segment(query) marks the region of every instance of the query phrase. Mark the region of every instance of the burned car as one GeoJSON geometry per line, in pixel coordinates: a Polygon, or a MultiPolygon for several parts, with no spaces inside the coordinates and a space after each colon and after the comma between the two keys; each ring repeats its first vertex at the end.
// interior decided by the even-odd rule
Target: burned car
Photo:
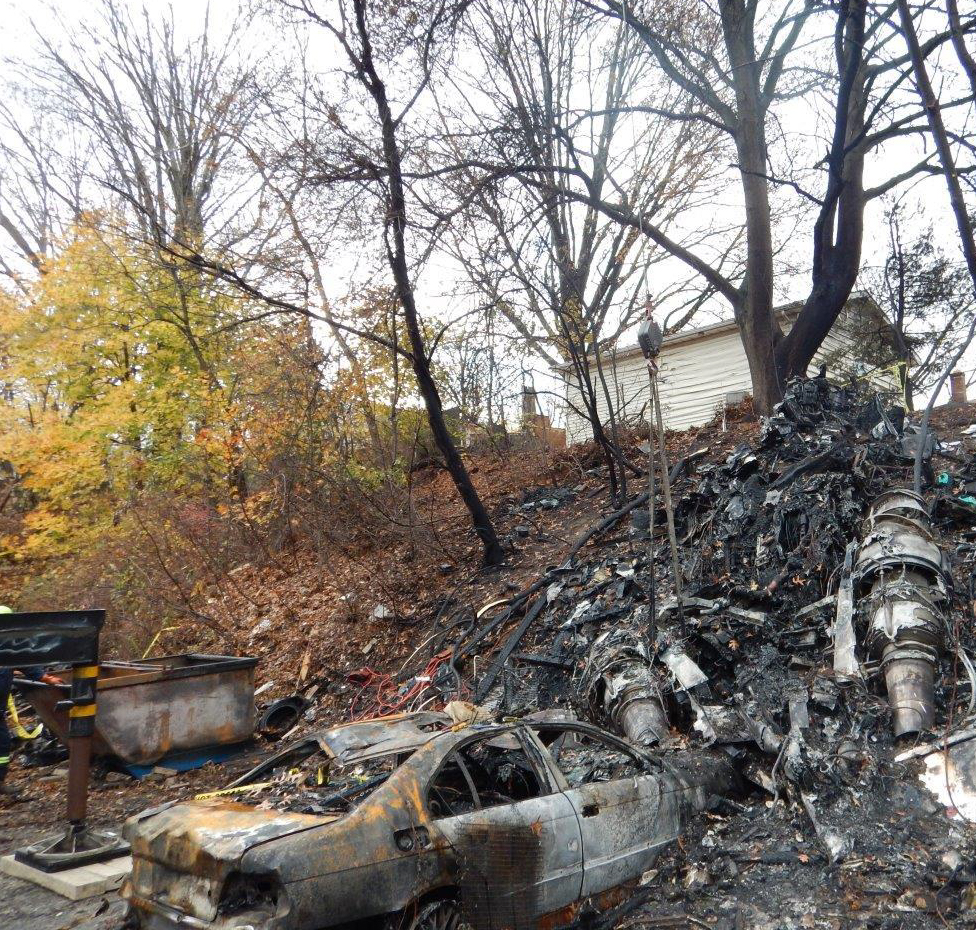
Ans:
{"type": "Polygon", "coordinates": [[[608,903],[614,890],[639,878],[663,847],[677,838],[688,815],[730,789],[736,777],[721,755],[689,754],[681,765],[668,764],[589,724],[575,721],[456,725],[446,715],[427,712],[355,723],[317,733],[263,763],[243,778],[242,795],[168,804],[130,819],[124,832],[132,847],[133,871],[122,892],[129,903],[129,926],[158,930],[169,928],[291,930],[388,923],[413,930],[451,930],[462,920],[476,928],[516,928],[567,924],[587,901],[608,903]]]}

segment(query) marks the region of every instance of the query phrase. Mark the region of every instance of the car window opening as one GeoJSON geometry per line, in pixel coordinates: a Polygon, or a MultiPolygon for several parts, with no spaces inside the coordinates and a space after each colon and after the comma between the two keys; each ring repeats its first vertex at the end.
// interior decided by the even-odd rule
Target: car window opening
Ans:
{"type": "Polygon", "coordinates": [[[462,747],[450,755],[431,784],[428,794],[428,805],[433,817],[456,816],[476,810],[479,806],[483,809],[538,797],[544,793],[534,767],[523,749],[510,741],[484,740],[462,747]]]}
{"type": "Polygon", "coordinates": [[[549,752],[570,787],[574,788],[589,784],[639,776],[646,773],[647,767],[639,758],[612,742],[603,740],[568,728],[551,727],[534,729],[536,733],[549,752]]]}
{"type": "Polygon", "coordinates": [[[243,795],[238,798],[246,803],[255,803],[259,808],[318,815],[340,815],[348,813],[357,807],[385,782],[406,756],[393,754],[344,766],[327,759],[324,753],[317,753],[304,760],[299,766],[282,771],[267,788],[251,796],[243,795]]]}
{"type": "Polygon", "coordinates": [[[478,803],[473,792],[473,783],[458,760],[456,752],[448,758],[431,784],[428,793],[428,808],[433,817],[438,818],[461,815],[478,809],[478,803]]]}

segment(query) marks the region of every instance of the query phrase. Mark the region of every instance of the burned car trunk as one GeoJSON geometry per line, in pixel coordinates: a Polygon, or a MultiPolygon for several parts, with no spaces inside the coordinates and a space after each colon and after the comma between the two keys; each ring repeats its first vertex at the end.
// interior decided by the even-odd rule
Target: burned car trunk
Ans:
{"type": "MultiPolygon", "coordinates": [[[[157,915],[162,920],[185,915],[206,925],[235,926],[219,918],[219,910],[237,907],[231,880],[239,871],[243,854],[264,842],[297,832],[323,826],[322,818],[258,810],[249,805],[225,801],[202,801],[193,803],[166,805],[160,810],[150,810],[129,821],[125,830],[132,846],[133,868],[124,892],[135,910],[157,915]]],[[[267,892],[241,910],[240,916],[266,918],[271,916],[270,905],[276,904],[274,890],[270,884],[267,892]]]]}
{"type": "Polygon", "coordinates": [[[252,803],[218,800],[177,804],[133,818],[125,829],[133,847],[134,871],[124,890],[134,926],[275,930],[308,930],[400,914],[407,926],[421,927],[431,901],[450,902],[475,928],[527,927],[586,898],[638,878],[665,846],[677,838],[690,815],[735,787],[736,777],[725,757],[714,756],[696,766],[676,767],[655,760],[612,735],[581,722],[484,725],[424,731],[424,742],[412,749],[391,734],[405,724],[370,722],[356,733],[347,727],[340,742],[357,744],[343,766],[328,750],[340,744],[334,736],[319,736],[326,765],[337,763],[345,780],[348,766],[391,760],[388,773],[359,800],[347,794],[350,809],[320,815],[264,809],[285,805],[288,794],[328,806],[335,791],[316,758],[307,756],[302,778],[286,772],[241,795],[252,803]]]}

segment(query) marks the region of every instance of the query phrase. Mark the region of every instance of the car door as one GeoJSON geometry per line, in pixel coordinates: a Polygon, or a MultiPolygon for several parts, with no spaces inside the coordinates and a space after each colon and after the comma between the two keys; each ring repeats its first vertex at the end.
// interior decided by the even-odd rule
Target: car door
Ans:
{"type": "Polygon", "coordinates": [[[581,829],[583,861],[583,896],[598,894],[638,877],[652,865],[660,849],[670,840],[659,837],[658,820],[660,801],[658,781],[650,772],[646,761],[622,742],[588,728],[574,728],[570,725],[540,725],[531,727],[566,781],[565,793],[577,813],[581,829]]]}
{"type": "Polygon", "coordinates": [[[428,785],[427,801],[434,828],[442,832],[457,854],[459,884],[465,917],[478,930],[529,930],[536,918],[569,905],[580,897],[582,886],[581,834],[577,815],[570,800],[556,787],[534,743],[513,729],[473,738],[458,746],[447,758],[428,785]]]}

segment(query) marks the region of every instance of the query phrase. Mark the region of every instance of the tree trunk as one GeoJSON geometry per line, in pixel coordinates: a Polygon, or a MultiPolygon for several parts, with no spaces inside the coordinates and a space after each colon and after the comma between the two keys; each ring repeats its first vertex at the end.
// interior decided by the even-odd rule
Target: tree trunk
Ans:
{"type": "Polygon", "coordinates": [[[958,8],[957,0],[947,0],[947,10],[950,26],[952,43],[960,63],[967,75],[972,91],[976,95],[976,62],[965,44],[965,37],[958,8]]]}
{"type": "Polygon", "coordinates": [[[597,399],[590,374],[585,344],[580,351],[573,342],[569,342],[567,346],[574,366],[581,399],[584,405],[591,428],[591,433],[594,443],[603,454],[608,471],[608,477],[611,499],[616,503],[619,499],[619,488],[617,478],[616,464],[610,441],[605,432],[599,413],[597,399]]]}
{"type": "MultiPolygon", "coordinates": [[[[976,238],[974,234],[973,223],[967,209],[947,132],[943,121],[941,108],[930,81],[909,8],[906,0],[897,0],[902,27],[908,46],[918,93],[923,102],[930,128],[932,132],[948,189],[950,204],[953,211],[966,264],[976,291],[976,238]]],[[[964,45],[962,54],[967,54],[964,45]]]]}
{"type": "Polygon", "coordinates": [[[362,45],[361,78],[375,103],[381,126],[384,160],[388,175],[387,230],[392,233],[392,249],[388,249],[388,257],[411,345],[411,361],[435,443],[444,459],[446,467],[470,515],[474,529],[482,544],[484,564],[497,565],[503,561],[504,553],[488,513],[475,488],[445,420],[440,395],[431,373],[429,360],[420,324],[406,257],[405,235],[406,223],[406,203],[395,123],[389,104],[384,83],[379,77],[374,65],[366,20],[365,0],[355,0],[354,4],[358,31],[362,45]]]}
{"type": "Polygon", "coordinates": [[[760,84],[760,66],[756,59],[753,13],[742,0],[725,0],[721,5],[722,27],[733,76],[737,114],[735,139],[745,207],[747,255],[746,270],[740,290],[741,302],[734,308],[751,374],[754,406],[759,413],[768,414],[783,395],[777,376],[774,352],[780,333],[773,311],[773,252],[767,174],[767,144],[765,134],[765,111],[760,84]]]}
{"type": "Polygon", "coordinates": [[[837,37],[837,66],[839,81],[833,137],[828,155],[828,185],[815,226],[811,290],[793,327],[777,347],[776,357],[777,371],[783,384],[791,377],[805,375],[814,356],[848,301],[860,268],[865,200],[863,183],[864,149],[857,143],[863,132],[867,98],[863,62],[866,0],[850,0],[838,14],[837,37]]]}

